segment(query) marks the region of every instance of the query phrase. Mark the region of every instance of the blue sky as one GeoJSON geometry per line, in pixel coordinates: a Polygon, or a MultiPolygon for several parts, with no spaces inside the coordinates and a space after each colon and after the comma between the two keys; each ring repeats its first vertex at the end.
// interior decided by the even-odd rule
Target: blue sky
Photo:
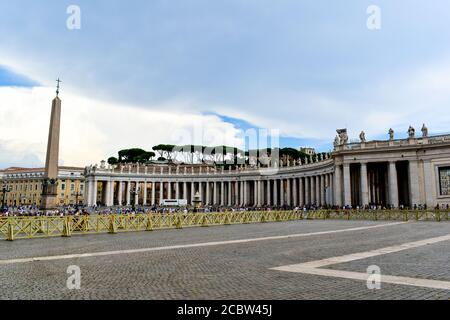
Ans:
{"type": "Polygon", "coordinates": [[[0,86],[9,86],[26,87],[30,87],[39,85],[39,84],[32,80],[22,75],[17,74],[13,71],[7,68],[0,65],[0,86]]]}
{"type": "MultiPolygon", "coordinates": [[[[390,126],[403,138],[409,125],[413,125],[418,131],[424,121],[432,133],[448,132],[450,93],[450,5],[449,1],[389,0],[305,1],[299,0],[233,0],[221,1],[199,0],[137,0],[19,1],[15,2],[0,0],[0,86],[34,86],[53,87],[57,76],[63,79],[63,93],[121,106],[136,114],[165,112],[175,115],[184,115],[186,122],[199,114],[210,120],[210,115],[216,115],[226,128],[228,122],[240,129],[248,127],[278,129],[281,133],[281,146],[297,147],[308,145],[327,152],[331,147],[337,128],[348,127],[351,139],[357,139],[360,131],[365,130],[368,139],[385,139],[390,126]],[[81,10],[81,30],[70,30],[66,28],[67,6],[77,4],[81,10]],[[374,31],[366,27],[368,5],[377,5],[381,10],[381,29],[374,31]]],[[[147,140],[169,142],[171,136],[146,130],[147,140]]],[[[99,120],[95,125],[100,131],[106,122],[99,120]]],[[[116,137],[111,137],[109,150],[114,148],[116,137]]],[[[134,126],[129,123],[115,124],[117,126],[134,126]]]]}

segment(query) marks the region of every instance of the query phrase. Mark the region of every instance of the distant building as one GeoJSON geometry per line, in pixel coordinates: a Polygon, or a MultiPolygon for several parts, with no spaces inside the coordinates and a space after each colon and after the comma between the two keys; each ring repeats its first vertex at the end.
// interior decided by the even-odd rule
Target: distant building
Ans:
{"type": "MultiPolygon", "coordinates": [[[[4,170],[0,170],[0,202],[3,198],[3,186],[7,187],[10,191],[6,193],[5,201],[8,206],[29,205],[34,205],[39,206],[41,201],[42,189],[42,183],[44,179],[45,172],[45,168],[28,168],[12,167],[4,170]]],[[[67,167],[61,166],[58,171],[57,188],[57,205],[67,205],[82,204],[84,201],[84,168],[74,167],[67,167]]]]}
{"type": "Polygon", "coordinates": [[[313,155],[317,154],[316,153],[315,149],[313,148],[306,147],[302,147],[301,146],[300,151],[312,156],[313,155]]]}

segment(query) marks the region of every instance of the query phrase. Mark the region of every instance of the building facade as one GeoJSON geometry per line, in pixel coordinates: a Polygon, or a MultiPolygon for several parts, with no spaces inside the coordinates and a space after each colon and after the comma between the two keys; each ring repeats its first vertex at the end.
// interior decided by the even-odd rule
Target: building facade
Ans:
{"type": "MultiPolygon", "coordinates": [[[[30,205],[41,206],[42,187],[45,173],[45,168],[23,168],[13,167],[0,171],[0,199],[3,199],[3,187],[5,187],[10,191],[5,194],[5,203],[9,206],[30,205]]],[[[66,205],[83,204],[85,191],[84,188],[84,169],[77,167],[59,167],[57,183],[57,205],[66,205]]]]}
{"type": "Polygon", "coordinates": [[[301,147],[299,150],[302,152],[306,153],[306,154],[311,156],[316,154],[316,152],[314,148],[306,147],[301,147]]]}
{"type": "Polygon", "coordinates": [[[306,205],[327,206],[359,206],[376,205],[384,207],[411,207],[422,205],[432,207],[450,204],[450,135],[428,137],[426,131],[422,137],[417,138],[412,135],[406,139],[393,139],[382,141],[366,141],[363,132],[360,136],[361,143],[349,143],[345,131],[340,130],[331,156],[326,156],[311,163],[301,163],[294,161],[269,168],[250,166],[238,166],[225,170],[203,165],[157,165],[122,164],[114,167],[104,165],[85,167],[86,184],[85,199],[87,205],[158,205],[163,199],[186,199],[190,205],[198,191],[203,205],[230,206],[302,206],[306,205]]]}

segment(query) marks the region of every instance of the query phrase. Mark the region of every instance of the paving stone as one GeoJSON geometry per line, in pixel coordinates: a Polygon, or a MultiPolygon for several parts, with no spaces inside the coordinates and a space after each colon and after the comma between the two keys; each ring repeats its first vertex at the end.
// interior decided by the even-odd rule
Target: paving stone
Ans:
{"type": "MultiPolygon", "coordinates": [[[[0,299],[263,299],[450,299],[450,291],[390,284],[382,284],[381,290],[368,290],[365,281],[353,280],[271,270],[270,268],[350,254],[450,234],[450,223],[422,222],[356,231],[274,240],[149,252],[0,265],[0,299]],[[70,290],[65,286],[68,276],[66,272],[68,265],[78,265],[81,269],[81,290],[70,290]]],[[[131,233],[77,236],[69,238],[35,239],[0,243],[0,259],[118,250],[252,238],[352,228],[387,223],[364,221],[334,221],[326,220],[255,224],[131,233]]],[[[379,264],[383,273],[448,281],[450,277],[450,242],[443,242],[428,246],[327,267],[342,270],[365,272],[368,265],[379,264]]]]}

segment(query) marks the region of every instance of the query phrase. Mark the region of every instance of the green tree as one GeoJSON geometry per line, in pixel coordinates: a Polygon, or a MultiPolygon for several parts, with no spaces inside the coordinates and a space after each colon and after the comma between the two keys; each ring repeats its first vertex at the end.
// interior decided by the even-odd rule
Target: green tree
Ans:
{"type": "Polygon", "coordinates": [[[139,148],[131,148],[133,149],[128,149],[120,150],[118,153],[119,157],[118,162],[143,163],[149,161],[152,157],[156,156],[154,152],[149,152],[139,148]]]}
{"type": "Polygon", "coordinates": [[[108,157],[107,163],[111,165],[115,165],[118,164],[119,161],[118,160],[116,157],[110,157],[109,159],[108,157]]]}

